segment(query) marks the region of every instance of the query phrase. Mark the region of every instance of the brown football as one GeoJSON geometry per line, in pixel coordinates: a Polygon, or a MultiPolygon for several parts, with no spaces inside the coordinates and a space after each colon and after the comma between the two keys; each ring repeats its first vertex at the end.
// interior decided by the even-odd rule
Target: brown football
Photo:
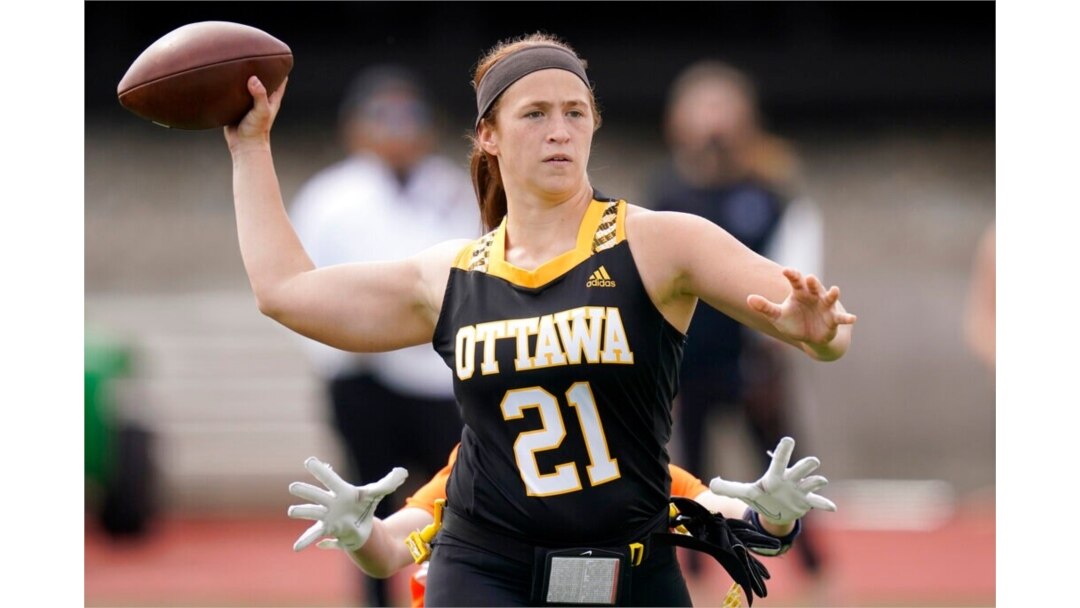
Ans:
{"type": "Polygon", "coordinates": [[[214,128],[238,123],[254,104],[246,84],[251,75],[258,76],[269,92],[273,92],[291,71],[293,64],[292,52],[286,44],[260,29],[232,22],[208,21],[184,25],[161,37],[137,57],[117,87],[119,102],[133,113],[163,126],[191,130],[214,128]]]}

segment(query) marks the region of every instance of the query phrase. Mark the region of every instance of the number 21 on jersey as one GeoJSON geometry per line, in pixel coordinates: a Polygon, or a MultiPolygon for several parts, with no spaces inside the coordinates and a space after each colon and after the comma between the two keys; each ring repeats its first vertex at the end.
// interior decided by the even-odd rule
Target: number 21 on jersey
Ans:
{"type": "MultiPolygon", "coordinates": [[[[514,445],[515,459],[528,495],[541,497],[567,493],[583,489],[575,462],[568,462],[556,465],[553,473],[540,473],[535,453],[559,448],[566,435],[566,426],[556,397],[541,387],[507,390],[501,403],[501,410],[505,420],[522,419],[527,408],[538,408],[542,425],[540,429],[520,433],[514,445]]],[[[576,382],[565,393],[566,401],[576,412],[590,461],[586,469],[591,486],[595,486],[620,478],[618,461],[610,455],[594,397],[588,382],[576,382]]]]}

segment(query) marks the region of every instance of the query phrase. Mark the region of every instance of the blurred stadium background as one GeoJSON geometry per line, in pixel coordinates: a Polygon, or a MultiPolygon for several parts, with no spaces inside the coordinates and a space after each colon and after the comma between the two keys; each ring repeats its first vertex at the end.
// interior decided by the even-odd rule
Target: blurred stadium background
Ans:
{"type": "MultiPolygon", "coordinates": [[[[258,314],[236,249],[228,154],[220,132],[170,132],[129,115],[116,101],[115,86],[140,50],[179,25],[202,20],[234,20],[264,29],[291,45],[296,61],[274,137],[276,163],[287,202],[305,179],[343,154],[334,130],[338,100],[352,75],[366,65],[392,60],[408,64],[427,77],[445,110],[445,151],[466,162],[465,134],[476,106],[467,79],[478,54],[499,39],[541,29],[563,36],[588,60],[604,115],[589,173],[598,189],[635,201],[641,198],[644,177],[665,156],[659,125],[666,88],[680,68],[702,57],[719,58],[741,67],[756,78],[769,128],[794,142],[805,163],[808,193],[822,206],[826,223],[825,280],[843,287],[845,305],[859,316],[854,346],[846,358],[830,365],[797,364],[803,394],[798,421],[832,483],[825,493],[840,505],[840,513],[818,518],[830,558],[828,576],[814,584],[781,558],[765,605],[993,605],[995,585],[995,384],[963,342],[963,312],[977,238],[995,217],[995,19],[993,3],[411,3],[148,3],[92,2],[85,4],[85,317],[87,333],[87,390],[105,385],[99,409],[87,410],[86,605],[343,605],[353,601],[352,568],[341,556],[312,550],[296,556],[289,546],[304,526],[285,517],[288,483],[303,477],[302,461],[311,454],[334,462],[340,457],[316,380],[291,333],[258,314]],[[158,507],[144,529],[119,537],[104,530],[100,508],[111,489],[95,481],[114,467],[117,421],[141,432],[128,448],[151,456],[152,470],[128,469],[129,480],[145,479],[158,507]]],[[[726,477],[748,479],[759,474],[749,463],[737,420],[718,432],[726,477]]],[[[713,601],[706,587],[695,596],[702,604],[713,601]]]]}

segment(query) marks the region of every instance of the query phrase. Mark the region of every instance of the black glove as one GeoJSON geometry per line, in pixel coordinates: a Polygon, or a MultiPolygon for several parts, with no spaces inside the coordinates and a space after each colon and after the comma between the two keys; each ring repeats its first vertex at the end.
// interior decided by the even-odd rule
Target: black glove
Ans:
{"type": "MultiPolygon", "coordinates": [[[[761,551],[772,552],[780,549],[782,542],[779,538],[773,536],[762,532],[750,522],[743,519],[727,518],[725,522],[735,536],[748,548],[757,552],[761,551]]],[[[715,514],[715,517],[722,518],[720,514],[715,514]]]]}
{"type": "Polygon", "coordinates": [[[673,497],[671,501],[679,512],[670,523],[671,528],[682,526],[689,534],[658,533],[652,536],[652,543],[676,545],[704,552],[714,557],[743,589],[751,606],[754,596],[766,597],[767,591],[764,581],[770,578],[770,574],[763,564],[751,553],[751,549],[777,550],[781,546],[778,539],[760,532],[751,524],[742,520],[725,518],[722,514],[713,514],[697,502],[687,498],[673,497]]]}

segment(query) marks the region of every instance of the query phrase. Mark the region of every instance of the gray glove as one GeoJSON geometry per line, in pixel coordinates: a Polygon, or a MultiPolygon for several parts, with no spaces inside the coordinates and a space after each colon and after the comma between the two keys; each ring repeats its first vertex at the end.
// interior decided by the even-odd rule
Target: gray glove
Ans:
{"type": "Polygon", "coordinates": [[[780,441],[775,451],[768,454],[774,458],[764,476],[754,483],[731,482],[717,477],[710,481],[710,490],[715,494],[740,499],[769,522],[780,525],[791,523],[800,518],[812,508],[836,512],[836,504],[814,492],[826,487],[828,480],[820,475],[807,476],[821,465],[819,459],[811,456],[801,459],[793,467],[787,468],[795,443],[791,437],[784,437],[780,441]]]}
{"type": "Polygon", "coordinates": [[[288,517],[316,521],[298,538],[293,547],[294,551],[301,551],[322,537],[332,537],[317,544],[321,548],[339,548],[351,551],[358,549],[366,542],[371,533],[375,508],[383,497],[392,493],[404,482],[408,474],[404,468],[396,467],[379,481],[362,486],[354,486],[346,482],[333,471],[331,467],[311,456],[305,462],[305,468],[321,482],[329,491],[301,482],[293,482],[289,487],[290,494],[317,504],[291,505],[288,510],[288,517]]]}

